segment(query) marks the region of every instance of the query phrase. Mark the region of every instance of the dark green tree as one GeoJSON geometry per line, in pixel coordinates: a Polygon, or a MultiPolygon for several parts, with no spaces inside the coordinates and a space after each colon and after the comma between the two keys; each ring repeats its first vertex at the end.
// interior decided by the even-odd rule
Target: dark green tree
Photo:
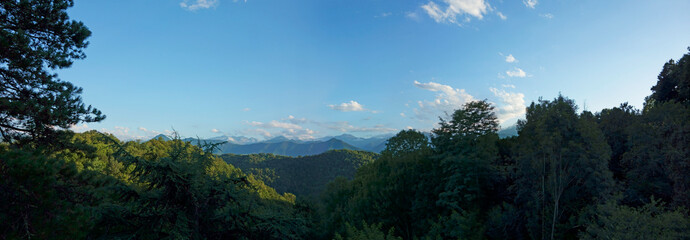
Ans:
{"type": "Polygon", "coordinates": [[[621,162],[624,154],[629,151],[630,147],[628,140],[630,136],[630,131],[636,131],[630,127],[640,120],[640,111],[635,109],[627,103],[623,103],[619,107],[615,107],[610,109],[604,109],[600,112],[596,114],[598,124],[612,150],[611,159],[609,162],[609,168],[613,174],[614,178],[619,181],[624,180],[626,169],[624,169],[621,162]]]}
{"type": "Polygon", "coordinates": [[[426,175],[433,171],[430,157],[431,149],[428,138],[422,133],[414,130],[403,130],[390,139],[380,157],[373,162],[364,165],[358,169],[354,179],[350,182],[343,178],[338,178],[330,183],[322,198],[325,206],[325,229],[352,237],[351,228],[344,228],[346,222],[353,223],[355,228],[363,228],[368,232],[369,225],[360,225],[362,221],[379,223],[384,229],[394,229],[396,235],[408,239],[421,236],[427,232],[429,217],[437,217],[434,212],[437,193],[433,191],[438,184],[433,187],[424,187],[426,183],[431,183],[435,175],[426,175]]]}
{"type": "Polygon", "coordinates": [[[690,207],[690,153],[690,120],[690,106],[675,102],[656,103],[653,107],[648,107],[644,112],[639,122],[631,126],[631,131],[628,142],[631,149],[623,155],[622,163],[626,171],[627,180],[626,203],[638,206],[645,203],[653,196],[664,201],[671,202],[676,206],[683,206],[690,207]]]}
{"type": "MultiPolygon", "coordinates": [[[[657,84],[651,88],[653,93],[647,98],[647,103],[650,104],[672,101],[686,104],[690,103],[690,53],[687,53],[677,61],[669,60],[663,67],[658,77],[657,84]]],[[[690,52],[690,47],[688,49],[690,52]]]]}
{"type": "Polygon", "coordinates": [[[381,157],[372,163],[363,166],[358,170],[352,183],[353,193],[349,203],[353,219],[358,219],[354,223],[364,220],[368,222],[380,222],[384,228],[394,228],[398,236],[409,239],[419,235],[424,229],[424,222],[419,220],[425,219],[432,202],[425,202],[420,204],[421,197],[430,196],[429,189],[420,189],[417,185],[423,182],[425,170],[429,170],[429,155],[431,151],[428,138],[423,134],[414,130],[406,130],[398,133],[388,141],[381,157]]]}
{"type": "Polygon", "coordinates": [[[68,82],[58,79],[53,70],[70,67],[75,59],[83,59],[85,55],[83,50],[89,43],[85,40],[92,34],[83,23],[69,19],[66,9],[74,5],[72,0],[9,0],[0,2],[0,133],[4,142],[25,138],[36,140],[49,138],[56,133],[55,127],[65,128],[80,122],[97,122],[106,118],[100,111],[84,104],[80,96],[82,89],[68,82]]]}
{"type": "Polygon", "coordinates": [[[522,211],[526,220],[526,226],[530,238],[538,239],[574,237],[578,231],[580,215],[584,208],[605,200],[613,186],[613,180],[607,165],[610,155],[610,149],[596,123],[594,116],[588,111],[578,115],[573,101],[562,96],[550,101],[541,100],[537,103],[533,103],[528,107],[525,120],[519,121],[518,126],[520,134],[517,149],[517,204],[522,211]]]}
{"type": "Polygon", "coordinates": [[[337,240],[402,240],[402,238],[394,236],[394,230],[392,227],[386,234],[381,228],[382,224],[372,224],[370,225],[365,222],[362,223],[363,229],[358,229],[354,227],[348,223],[345,224],[346,228],[345,237],[341,236],[340,234],[336,234],[334,239],[337,240]]]}
{"type": "Polygon", "coordinates": [[[438,198],[437,205],[444,209],[437,225],[447,228],[441,230],[443,238],[483,238],[482,220],[478,219],[490,204],[487,197],[495,186],[494,182],[498,177],[493,175],[497,172],[492,166],[499,158],[497,140],[498,122],[494,112],[494,107],[486,101],[474,101],[466,104],[451,115],[449,119],[441,119],[440,127],[433,130],[434,135],[432,142],[436,150],[435,157],[438,162],[439,175],[435,177],[442,178],[441,189],[438,198]],[[464,226],[464,228],[455,228],[451,226],[464,226]]]}
{"type": "Polygon", "coordinates": [[[669,239],[686,239],[690,238],[690,220],[686,217],[687,212],[683,209],[678,209],[667,211],[664,203],[657,199],[651,198],[648,204],[637,208],[617,204],[614,200],[607,202],[596,207],[596,216],[586,223],[586,230],[581,233],[581,239],[657,239],[662,240],[669,239]]]}
{"type": "Polygon", "coordinates": [[[403,130],[390,139],[386,142],[386,148],[380,154],[390,157],[396,157],[417,152],[418,153],[426,153],[431,150],[430,139],[422,133],[414,130],[403,130]]]}

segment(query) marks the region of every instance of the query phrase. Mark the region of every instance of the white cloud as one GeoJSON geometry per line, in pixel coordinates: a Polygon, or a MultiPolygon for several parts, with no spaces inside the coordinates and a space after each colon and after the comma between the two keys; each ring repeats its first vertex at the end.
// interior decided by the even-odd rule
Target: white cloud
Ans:
{"type": "Polygon", "coordinates": [[[509,63],[512,63],[517,61],[515,57],[511,54],[507,56],[506,57],[505,61],[509,63]]]}
{"type": "Polygon", "coordinates": [[[244,123],[253,127],[239,131],[240,134],[249,135],[259,135],[268,138],[279,136],[283,136],[289,139],[297,139],[305,141],[315,139],[317,134],[321,131],[330,132],[328,131],[348,132],[381,133],[388,133],[397,131],[397,129],[387,127],[383,125],[375,125],[371,127],[355,126],[346,121],[334,122],[329,122],[319,121],[303,118],[298,118],[290,114],[287,118],[284,118],[280,121],[273,120],[269,122],[248,121],[244,123]]]}
{"type": "Polygon", "coordinates": [[[194,0],[193,3],[190,3],[190,0],[185,0],[179,3],[179,5],[183,8],[190,11],[195,11],[201,9],[207,9],[209,8],[218,6],[219,2],[218,0],[194,0]]]}
{"type": "Polygon", "coordinates": [[[289,115],[287,119],[281,119],[284,121],[288,121],[294,124],[303,124],[311,122],[305,118],[297,118],[292,115],[289,115]]]}
{"type": "Polygon", "coordinates": [[[215,129],[211,129],[211,132],[216,133],[221,133],[221,131],[220,130],[213,128],[215,129]]]}
{"type": "Polygon", "coordinates": [[[413,20],[418,21],[420,20],[418,14],[415,12],[406,12],[405,15],[406,18],[413,20]]]}
{"type": "Polygon", "coordinates": [[[248,124],[255,127],[264,128],[272,128],[291,129],[302,129],[302,127],[296,124],[284,122],[281,122],[274,120],[273,121],[266,123],[255,121],[249,122],[248,124]]]}
{"type": "Polygon", "coordinates": [[[242,111],[247,112],[251,110],[250,108],[246,108],[242,109],[242,111]]]}
{"type": "Polygon", "coordinates": [[[337,122],[323,123],[322,125],[327,128],[333,130],[344,132],[373,132],[384,133],[393,132],[397,131],[397,129],[385,127],[384,125],[376,125],[372,127],[360,127],[352,125],[346,121],[340,121],[342,122],[337,122]]]}
{"type": "Polygon", "coordinates": [[[547,14],[540,14],[539,16],[549,19],[551,19],[555,16],[554,15],[550,13],[545,13],[547,14]]]}
{"type": "MultiPolygon", "coordinates": [[[[484,14],[491,10],[490,5],[484,1],[486,0],[442,0],[445,3],[443,7],[432,1],[420,7],[433,19],[439,23],[448,23],[459,24],[458,19],[457,21],[458,16],[469,15],[481,20],[484,14]]],[[[464,21],[469,21],[470,17],[466,17],[464,21]]]]}
{"type": "Polygon", "coordinates": [[[402,117],[406,117],[405,113],[402,113],[401,111],[400,116],[402,117]]]}
{"type": "Polygon", "coordinates": [[[497,12],[497,14],[502,20],[506,20],[507,18],[505,15],[500,12],[497,12]]]}
{"type": "Polygon", "coordinates": [[[243,132],[247,134],[258,134],[267,138],[275,136],[283,136],[287,138],[292,139],[307,140],[314,139],[313,135],[316,131],[299,125],[296,123],[305,123],[310,122],[303,118],[299,119],[295,118],[294,116],[290,115],[286,120],[290,122],[283,122],[274,120],[266,123],[257,121],[247,122],[247,124],[257,128],[244,130],[243,132]]]}
{"type": "Polygon", "coordinates": [[[295,129],[289,129],[282,132],[278,134],[281,135],[285,137],[290,139],[309,140],[315,139],[315,137],[313,136],[316,132],[314,130],[308,129],[297,130],[295,129]]]}
{"type": "Polygon", "coordinates": [[[100,128],[100,132],[112,134],[120,140],[123,141],[140,140],[144,140],[154,136],[161,133],[154,131],[141,127],[137,129],[145,133],[143,135],[135,133],[130,131],[130,128],[121,126],[114,126],[114,129],[100,128]]]}
{"type": "Polygon", "coordinates": [[[516,86],[511,84],[502,84],[501,86],[504,88],[516,88],[516,86]]]}
{"type": "Polygon", "coordinates": [[[527,76],[527,75],[523,70],[519,68],[515,68],[515,70],[512,70],[506,71],[506,74],[510,77],[516,77],[523,78],[527,76]]]}
{"type": "Polygon", "coordinates": [[[84,123],[80,125],[71,125],[68,129],[74,132],[80,133],[83,132],[90,130],[90,127],[85,123],[84,123]]]}
{"type": "Polygon", "coordinates": [[[423,83],[414,80],[414,85],[419,88],[439,93],[433,101],[418,101],[418,108],[413,109],[418,119],[422,119],[437,118],[442,112],[451,113],[466,103],[476,100],[475,98],[469,94],[463,89],[454,89],[453,87],[433,82],[423,83]]]}
{"type": "Polygon", "coordinates": [[[508,120],[523,116],[526,111],[526,107],[523,93],[506,92],[505,90],[501,90],[494,88],[490,88],[490,90],[495,96],[500,98],[502,104],[496,108],[497,117],[499,122],[502,123],[506,122],[508,120]]]}
{"type": "Polygon", "coordinates": [[[273,136],[268,130],[264,129],[245,129],[237,132],[242,135],[258,135],[262,136],[266,138],[269,138],[273,136]]]}
{"type": "Polygon", "coordinates": [[[383,12],[385,13],[381,13],[381,14],[374,17],[378,18],[380,17],[383,18],[393,15],[392,14],[391,12],[383,12]]]}
{"type": "Polygon", "coordinates": [[[352,101],[352,100],[348,103],[343,103],[336,105],[328,105],[331,109],[344,112],[357,111],[362,111],[366,110],[362,105],[355,101],[352,101]]]}
{"type": "Polygon", "coordinates": [[[130,133],[128,128],[120,127],[116,126],[114,131],[109,131],[107,132],[112,133],[122,140],[146,140],[151,138],[157,135],[162,134],[169,135],[167,136],[173,135],[174,132],[170,130],[166,130],[161,132],[154,130],[150,130],[141,126],[137,128],[140,132],[136,134],[134,133],[130,133]],[[116,135],[115,133],[122,135],[120,136],[116,135]]]}
{"type": "Polygon", "coordinates": [[[523,0],[524,5],[530,8],[534,9],[537,4],[538,4],[538,0],[523,0]]]}

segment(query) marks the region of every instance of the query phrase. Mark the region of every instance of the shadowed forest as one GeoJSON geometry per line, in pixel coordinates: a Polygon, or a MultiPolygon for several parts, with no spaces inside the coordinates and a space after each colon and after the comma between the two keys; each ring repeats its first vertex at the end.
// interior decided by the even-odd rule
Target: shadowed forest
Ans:
{"type": "Polygon", "coordinates": [[[184,141],[179,138],[123,142],[112,135],[95,131],[75,133],[65,129],[77,123],[102,121],[106,115],[80,101],[82,89],[58,78],[52,71],[70,66],[74,60],[82,59],[90,32],[83,23],[70,20],[65,11],[72,1],[3,1],[0,5],[0,135],[0,239],[688,239],[690,235],[690,51],[677,60],[659,63],[660,74],[641,110],[624,103],[598,112],[581,111],[573,99],[563,96],[530,103],[525,118],[517,122],[518,136],[499,138],[495,107],[487,101],[471,101],[443,118],[430,135],[407,129],[390,138],[381,153],[350,150],[332,150],[320,155],[292,157],[269,154],[213,154],[219,143],[184,141]]]}

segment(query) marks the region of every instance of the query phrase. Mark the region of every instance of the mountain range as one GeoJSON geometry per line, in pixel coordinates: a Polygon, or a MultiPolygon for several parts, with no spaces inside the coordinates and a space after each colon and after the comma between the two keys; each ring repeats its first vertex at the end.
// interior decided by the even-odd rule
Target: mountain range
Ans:
{"type": "MultiPolygon", "coordinates": [[[[377,153],[383,150],[388,139],[395,135],[391,134],[380,135],[368,138],[360,138],[346,133],[341,135],[324,137],[308,141],[293,139],[289,139],[283,136],[279,136],[271,139],[260,141],[255,138],[240,136],[221,136],[204,139],[190,138],[184,138],[183,141],[195,143],[199,142],[204,143],[222,143],[217,153],[222,154],[243,154],[266,153],[288,156],[303,156],[320,154],[330,150],[338,150],[343,149],[368,151],[377,153]]],[[[169,136],[161,134],[151,138],[164,141],[172,140],[169,136]]]]}
{"type": "MultiPolygon", "coordinates": [[[[244,154],[267,153],[288,156],[303,156],[320,154],[330,150],[348,149],[349,150],[359,150],[379,153],[385,149],[385,145],[388,139],[394,136],[394,134],[386,134],[365,138],[357,137],[350,134],[344,134],[335,136],[328,136],[307,141],[296,139],[291,139],[281,136],[261,141],[253,137],[237,136],[227,136],[223,135],[206,139],[188,138],[181,139],[184,141],[195,143],[200,140],[203,143],[222,143],[216,153],[223,154],[244,154]]],[[[498,135],[503,138],[517,135],[517,127],[514,125],[498,131],[498,135]]],[[[164,134],[160,134],[151,139],[155,139],[167,141],[172,139],[164,134]]],[[[431,137],[431,133],[424,133],[429,137],[431,137]]]]}

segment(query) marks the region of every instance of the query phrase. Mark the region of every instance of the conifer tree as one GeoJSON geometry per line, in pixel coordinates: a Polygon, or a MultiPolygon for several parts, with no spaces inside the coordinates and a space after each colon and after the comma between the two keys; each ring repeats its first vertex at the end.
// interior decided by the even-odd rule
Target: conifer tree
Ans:
{"type": "Polygon", "coordinates": [[[82,22],[70,20],[66,8],[73,6],[73,0],[9,0],[0,2],[0,131],[3,141],[26,139],[34,141],[49,138],[56,133],[56,127],[65,128],[80,122],[97,122],[106,118],[100,111],[84,104],[80,96],[82,89],[66,81],[60,80],[54,70],[70,67],[75,59],[86,58],[83,50],[89,43],[85,40],[92,34],[82,22]]]}

